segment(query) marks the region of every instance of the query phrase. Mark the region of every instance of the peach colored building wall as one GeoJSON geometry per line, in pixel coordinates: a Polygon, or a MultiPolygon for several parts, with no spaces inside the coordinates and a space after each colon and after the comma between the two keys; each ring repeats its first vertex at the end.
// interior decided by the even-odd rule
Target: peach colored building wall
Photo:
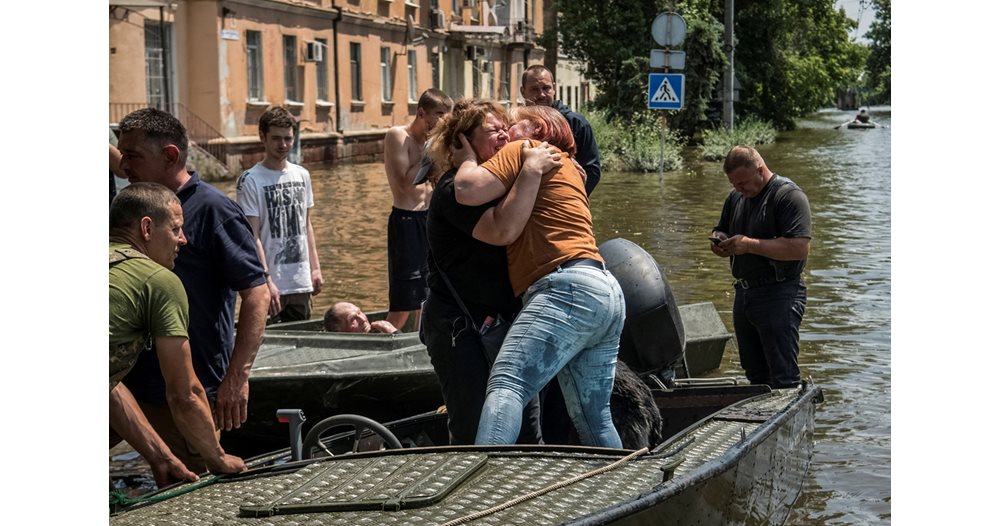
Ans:
{"type": "MultiPolygon", "coordinates": [[[[498,17],[484,16],[482,1],[459,0],[456,11],[451,0],[416,0],[178,0],[164,3],[163,13],[172,33],[170,98],[186,125],[194,119],[210,128],[229,149],[239,152],[241,166],[257,147],[257,118],[270,105],[284,105],[299,117],[305,144],[325,148],[322,159],[336,158],[346,140],[370,140],[388,127],[408,122],[416,114],[416,100],[423,91],[436,85],[456,99],[469,96],[491,97],[506,102],[518,99],[519,76],[525,63],[542,63],[545,50],[533,44],[534,37],[543,32],[542,0],[528,0],[523,5],[523,23],[516,29],[511,21],[504,30],[498,17]],[[247,31],[259,32],[261,41],[262,94],[257,101],[249,98],[247,31]],[[297,38],[294,70],[300,84],[294,101],[286,97],[283,35],[297,38]],[[352,98],[351,43],[361,45],[361,98],[352,98]],[[390,100],[382,101],[381,48],[389,48],[392,89],[390,100]],[[307,42],[325,41],[324,62],[305,60],[307,42]],[[317,94],[317,78],[326,77],[327,95],[323,100],[317,94]],[[410,92],[409,53],[414,54],[415,87],[410,92]]],[[[112,5],[109,17],[109,100],[122,112],[125,103],[138,106],[146,103],[145,20],[159,21],[160,9],[112,5]]]]}

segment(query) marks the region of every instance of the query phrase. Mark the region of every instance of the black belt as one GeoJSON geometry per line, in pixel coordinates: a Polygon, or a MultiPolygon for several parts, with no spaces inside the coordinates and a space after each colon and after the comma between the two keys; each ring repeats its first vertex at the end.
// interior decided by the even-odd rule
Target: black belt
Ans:
{"type": "Polygon", "coordinates": [[[576,258],[565,262],[558,266],[559,268],[564,269],[576,266],[585,266],[605,270],[604,263],[590,258],[576,258]]]}
{"type": "Polygon", "coordinates": [[[734,280],[733,284],[734,288],[750,289],[758,287],[777,283],[792,282],[798,280],[799,275],[788,277],[782,280],[778,280],[775,276],[766,276],[761,278],[751,279],[744,279],[738,278],[734,280]]]}

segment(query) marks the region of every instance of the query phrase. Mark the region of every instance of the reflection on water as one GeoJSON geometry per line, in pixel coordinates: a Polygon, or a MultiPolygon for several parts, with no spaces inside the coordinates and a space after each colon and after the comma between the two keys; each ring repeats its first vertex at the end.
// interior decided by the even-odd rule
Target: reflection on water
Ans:
{"type": "MultiPolygon", "coordinates": [[[[777,143],[760,148],[770,169],[795,181],[807,193],[812,207],[814,235],[806,277],[809,298],[802,330],[801,370],[825,389],[826,402],[817,412],[815,461],[797,506],[788,520],[789,524],[889,524],[890,511],[890,129],[854,130],[832,128],[853,116],[853,112],[828,111],[800,122],[799,130],[782,134],[777,143]]],[[[690,162],[685,170],[662,174],[606,173],[593,196],[592,207],[598,242],[622,236],[644,247],[661,265],[679,303],[712,301],[730,323],[732,292],[728,261],[711,254],[707,238],[720,215],[722,203],[730,188],[719,163],[690,162]]],[[[392,200],[380,163],[333,168],[312,167],[316,205],[312,213],[326,285],[316,301],[315,316],[336,300],[348,299],[367,309],[384,309],[388,303],[384,229],[392,200]]],[[[728,353],[721,374],[741,375],[735,353],[728,353]]],[[[889,108],[871,108],[875,121],[891,125],[889,108]]],[[[218,185],[234,196],[233,182],[218,185]]]]}

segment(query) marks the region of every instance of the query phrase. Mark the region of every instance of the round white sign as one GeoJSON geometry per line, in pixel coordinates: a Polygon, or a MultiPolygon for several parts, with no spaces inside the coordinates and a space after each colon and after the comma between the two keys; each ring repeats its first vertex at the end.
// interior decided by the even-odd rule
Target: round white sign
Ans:
{"type": "Polygon", "coordinates": [[[667,47],[672,47],[681,43],[686,35],[687,25],[685,20],[678,13],[664,12],[657,15],[652,25],[651,32],[653,38],[659,45],[667,47]]]}

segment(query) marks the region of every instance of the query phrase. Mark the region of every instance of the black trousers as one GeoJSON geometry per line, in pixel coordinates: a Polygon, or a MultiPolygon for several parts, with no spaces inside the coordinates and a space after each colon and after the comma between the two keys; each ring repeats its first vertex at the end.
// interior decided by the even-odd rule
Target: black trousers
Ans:
{"type": "MultiPolygon", "coordinates": [[[[450,301],[437,298],[432,291],[423,308],[421,326],[424,341],[442,389],[442,393],[448,412],[448,425],[452,444],[474,444],[481,412],[485,401],[489,367],[482,348],[470,322],[459,307],[450,301]]],[[[527,444],[537,444],[541,442],[538,400],[536,396],[524,409],[521,432],[516,443],[527,444]]]]}
{"type": "Polygon", "coordinates": [[[769,385],[774,388],[784,388],[798,386],[800,378],[797,360],[799,352],[799,328],[805,311],[806,299],[806,288],[799,278],[793,280],[747,289],[736,287],[733,309],[733,322],[739,350],[740,362],[750,382],[769,385]]]}

